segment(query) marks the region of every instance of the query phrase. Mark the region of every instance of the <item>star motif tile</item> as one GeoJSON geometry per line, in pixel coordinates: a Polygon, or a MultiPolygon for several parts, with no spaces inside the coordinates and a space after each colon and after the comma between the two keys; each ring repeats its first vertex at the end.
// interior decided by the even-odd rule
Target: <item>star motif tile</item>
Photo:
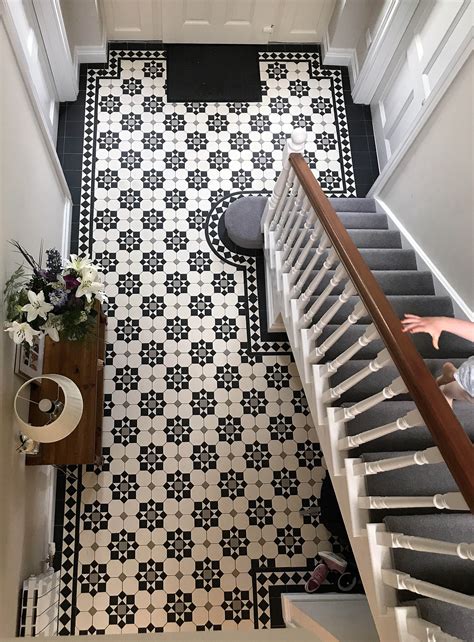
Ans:
{"type": "Polygon", "coordinates": [[[326,551],[336,539],[317,535],[318,520],[300,514],[300,509],[317,505],[324,467],[304,395],[285,336],[273,336],[266,328],[262,253],[240,253],[226,242],[222,217],[230,203],[245,194],[269,194],[280,171],[283,147],[295,126],[308,131],[305,156],[325,189],[334,196],[356,195],[340,69],[321,67],[319,51],[261,51],[259,55],[263,94],[262,103],[168,103],[166,99],[166,51],[159,49],[123,49],[110,47],[108,65],[87,70],[81,197],[78,239],[79,253],[89,254],[102,264],[109,296],[103,464],[70,471],[66,481],[63,523],[60,634],[133,633],[268,627],[270,623],[267,575],[249,574],[254,566],[276,569],[284,558],[287,576],[301,585],[301,562],[312,563],[319,542],[326,551]]]}

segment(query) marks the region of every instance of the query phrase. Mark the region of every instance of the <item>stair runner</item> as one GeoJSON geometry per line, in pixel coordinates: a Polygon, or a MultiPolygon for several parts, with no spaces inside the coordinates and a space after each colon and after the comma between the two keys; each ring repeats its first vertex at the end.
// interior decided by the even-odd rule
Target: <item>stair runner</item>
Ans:
{"type": "MultiPolygon", "coordinates": [[[[417,270],[415,252],[402,248],[400,233],[388,229],[387,216],[377,211],[373,199],[339,198],[330,200],[382,289],[400,317],[406,312],[427,316],[454,316],[450,297],[436,295],[430,272],[417,270]]],[[[374,511],[372,522],[383,521],[389,531],[453,542],[472,541],[474,518],[469,514],[442,514],[428,510],[374,511]]],[[[471,595],[474,588],[474,563],[445,555],[423,553],[402,549],[393,549],[394,568],[420,579],[471,595]]],[[[430,495],[458,490],[456,485],[445,463],[421,467],[411,467],[366,477],[368,495],[393,495],[396,488],[396,496],[430,495]]],[[[474,611],[426,598],[420,598],[407,591],[399,591],[400,604],[415,603],[421,617],[440,626],[443,631],[464,640],[472,640],[474,628],[474,611]]],[[[430,432],[424,426],[406,431],[398,431],[363,445],[350,454],[368,462],[408,453],[434,445],[430,432]]],[[[457,366],[474,352],[472,343],[444,333],[440,340],[440,350],[434,350],[429,335],[414,335],[413,340],[432,373],[440,373],[442,364],[449,360],[457,366]]],[[[347,435],[353,435],[393,421],[415,407],[413,402],[400,395],[396,400],[387,401],[346,423],[347,435]]],[[[394,368],[385,368],[374,377],[368,377],[342,396],[339,405],[348,405],[377,392],[396,376],[394,368]]],[[[354,359],[343,365],[331,380],[331,386],[344,380],[367,364],[383,347],[379,340],[363,348],[354,359]]],[[[474,407],[466,402],[454,402],[454,411],[470,437],[474,438],[474,407]]],[[[348,330],[337,346],[337,354],[354,343],[368,327],[369,319],[363,319],[348,330]]],[[[321,344],[348,315],[341,309],[317,341],[321,344]]],[[[318,316],[330,307],[342,289],[342,285],[318,312],[318,316]]],[[[334,272],[330,272],[319,286],[316,295],[325,288],[334,272]]],[[[328,361],[336,356],[335,349],[329,349],[324,361],[328,361]]],[[[307,310],[312,303],[314,298],[308,301],[307,310]]]]}

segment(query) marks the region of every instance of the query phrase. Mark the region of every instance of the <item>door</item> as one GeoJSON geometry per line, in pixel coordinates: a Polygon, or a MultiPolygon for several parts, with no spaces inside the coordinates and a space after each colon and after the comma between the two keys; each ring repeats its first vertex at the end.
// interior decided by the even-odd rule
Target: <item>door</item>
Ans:
{"type": "Polygon", "coordinates": [[[163,41],[167,43],[203,43],[226,44],[254,44],[267,43],[272,32],[274,17],[279,4],[278,0],[163,0],[163,41]]]}
{"type": "Polygon", "coordinates": [[[271,40],[275,42],[314,43],[320,43],[322,42],[330,20],[334,6],[336,0],[282,0],[276,18],[273,32],[271,40]]]}
{"type": "Polygon", "coordinates": [[[161,7],[161,0],[102,0],[103,12],[105,21],[108,40],[162,40],[161,18],[162,14],[161,7]]]}

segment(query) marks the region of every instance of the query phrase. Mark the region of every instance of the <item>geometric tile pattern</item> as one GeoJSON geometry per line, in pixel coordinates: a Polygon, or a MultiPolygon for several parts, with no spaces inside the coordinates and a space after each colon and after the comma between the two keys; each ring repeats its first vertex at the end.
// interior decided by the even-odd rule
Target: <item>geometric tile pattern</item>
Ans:
{"type": "Polygon", "coordinates": [[[60,625],[60,634],[124,633],[269,627],[261,586],[256,602],[253,567],[295,569],[296,575],[311,566],[318,551],[331,549],[331,535],[313,518],[302,517],[300,509],[317,505],[325,470],[298,374],[284,337],[273,337],[265,332],[260,253],[242,255],[230,248],[222,233],[222,216],[229,203],[243,192],[269,193],[280,170],[283,144],[295,126],[308,129],[307,159],[328,193],[344,196],[356,195],[340,70],[321,67],[318,51],[261,51],[262,103],[167,103],[166,98],[166,55],[164,51],[111,49],[108,66],[88,69],[78,252],[91,254],[106,270],[108,328],[105,379],[103,465],[86,467],[66,484],[60,625]]]}

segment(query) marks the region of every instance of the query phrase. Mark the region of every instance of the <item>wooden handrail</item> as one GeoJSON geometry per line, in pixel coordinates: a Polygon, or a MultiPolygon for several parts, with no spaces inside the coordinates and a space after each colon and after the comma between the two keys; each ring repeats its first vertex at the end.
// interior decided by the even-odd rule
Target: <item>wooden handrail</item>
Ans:
{"type": "Polygon", "coordinates": [[[421,415],[472,513],[474,513],[474,452],[472,443],[449,405],[411,339],[402,330],[400,321],[372,273],[355,245],[301,154],[290,154],[289,159],[297,177],[347,273],[359,295],[421,415]]]}

